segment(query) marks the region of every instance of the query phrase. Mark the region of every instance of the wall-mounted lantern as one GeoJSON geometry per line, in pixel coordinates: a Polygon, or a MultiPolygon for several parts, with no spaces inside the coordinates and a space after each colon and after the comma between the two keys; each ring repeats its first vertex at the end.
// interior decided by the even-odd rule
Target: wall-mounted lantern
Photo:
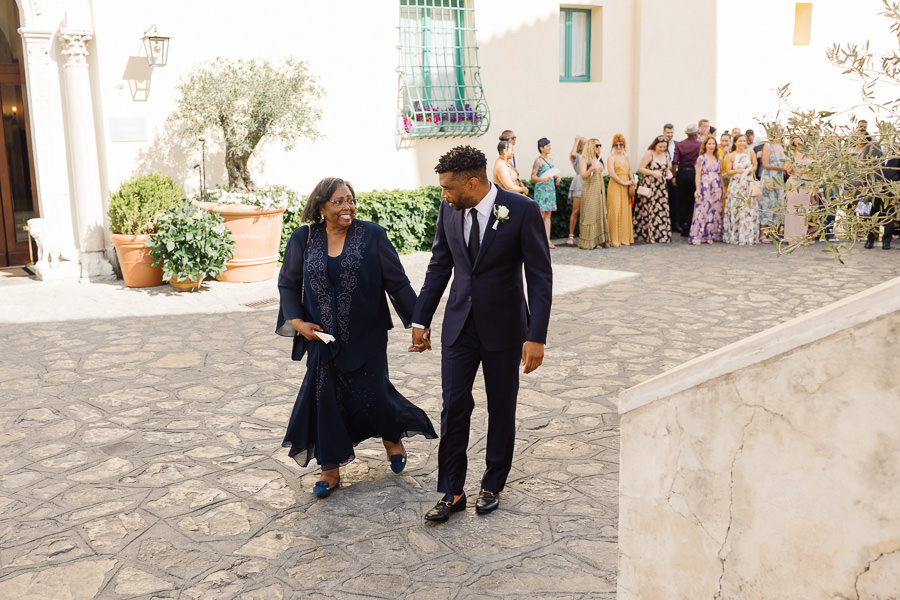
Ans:
{"type": "Polygon", "coordinates": [[[152,25],[148,30],[144,32],[143,42],[147,55],[147,59],[150,66],[157,66],[161,67],[166,66],[169,46],[170,37],[160,36],[157,31],[156,25],[152,25]]]}

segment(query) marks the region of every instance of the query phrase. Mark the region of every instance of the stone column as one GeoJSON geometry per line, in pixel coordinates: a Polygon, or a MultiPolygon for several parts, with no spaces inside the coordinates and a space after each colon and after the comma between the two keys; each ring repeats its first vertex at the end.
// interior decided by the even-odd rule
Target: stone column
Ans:
{"type": "Polygon", "coordinates": [[[106,239],[98,156],[98,146],[92,102],[92,94],[87,61],[87,44],[92,38],[92,32],[87,30],[61,29],[58,36],[64,61],[63,68],[63,87],[67,144],[72,185],[71,194],[81,261],[82,279],[108,279],[114,277],[111,265],[105,257],[106,239]]]}
{"type": "Polygon", "coordinates": [[[34,161],[37,206],[39,214],[47,226],[44,232],[48,244],[59,251],[63,260],[47,268],[35,264],[35,273],[39,279],[78,279],[81,273],[74,235],[73,211],[69,195],[68,179],[58,175],[67,171],[65,145],[58,142],[66,137],[63,126],[59,71],[50,57],[50,49],[53,30],[23,28],[19,29],[24,51],[25,79],[26,83],[24,91],[27,104],[32,153],[34,161]]]}

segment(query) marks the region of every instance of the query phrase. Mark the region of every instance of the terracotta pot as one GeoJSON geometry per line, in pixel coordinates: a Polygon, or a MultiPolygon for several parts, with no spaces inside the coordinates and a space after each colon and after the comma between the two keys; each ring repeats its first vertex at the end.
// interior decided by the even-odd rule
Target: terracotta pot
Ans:
{"type": "Polygon", "coordinates": [[[163,284],[163,272],[161,266],[153,267],[152,264],[154,260],[150,254],[151,248],[144,246],[145,242],[149,240],[150,236],[145,234],[133,235],[111,234],[112,239],[126,287],[143,287],[158,286],[163,284]]]}
{"type": "Polygon", "coordinates": [[[202,275],[195,280],[188,279],[180,281],[178,281],[176,277],[172,277],[169,281],[170,286],[179,291],[188,291],[192,292],[198,290],[204,278],[202,275]]]}
{"type": "Polygon", "coordinates": [[[285,207],[264,208],[248,205],[225,203],[216,203],[193,201],[194,205],[206,210],[220,214],[224,217],[225,223],[233,235],[235,242],[234,254],[230,260],[226,262],[226,270],[215,278],[220,281],[235,282],[252,282],[266,280],[272,277],[277,262],[285,207]]]}

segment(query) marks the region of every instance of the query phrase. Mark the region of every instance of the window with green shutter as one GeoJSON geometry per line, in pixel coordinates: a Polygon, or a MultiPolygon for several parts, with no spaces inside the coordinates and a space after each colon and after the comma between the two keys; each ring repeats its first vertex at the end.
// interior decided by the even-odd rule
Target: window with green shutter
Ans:
{"type": "Polygon", "coordinates": [[[561,8],[559,16],[559,79],[563,82],[573,82],[590,81],[590,73],[591,9],[561,8]]]}
{"type": "Polygon", "coordinates": [[[400,135],[406,139],[475,136],[485,134],[489,125],[489,111],[480,80],[475,33],[473,0],[400,0],[400,135]]]}

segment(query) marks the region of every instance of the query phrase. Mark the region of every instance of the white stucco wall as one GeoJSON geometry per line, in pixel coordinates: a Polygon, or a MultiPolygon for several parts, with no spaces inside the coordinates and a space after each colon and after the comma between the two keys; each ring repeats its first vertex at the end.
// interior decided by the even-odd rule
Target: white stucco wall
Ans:
{"type": "MultiPolygon", "coordinates": [[[[264,142],[253,165],[258,184],[283,183],[305,193],[324,175],[347,176],[361,190],[414,187],[437,183],[432,168],[440,154],[458,143],[472,143],[494,160],[499,133],[508,127],[517,131],[519,171],[528,178],[540,136],[553,140],[553,156],[565,175],[573,174],[566,157],[575,135],[598,136],[608,154],[613,133],[625,134],[633,167],[664,122],[674,122],[679,140],[686,125],[706,116],[721,129],[758,127],[755,117],[776,111],[774,87],[791,80],[796,104],[829,107],[849,106],[858,100],[858,87],[824,59],[825,47],[836,41],[871,41],[875,50],[891,45],[880,0],[858,0],[851,9],[838,0],[813,1],[811,46],[795,47],[792,42],[795,3],[777,0],[750,3],[733,0],[700,0],[688,4],[663,0],[522,0],[513,5],[499,0],[474,0],[481,75],[492,118],[490,130],[482,137],[416,141],[397,146],[398,50],[398,2],[349,0],[340,5],[311,1],[257,0],[250,10],[245,3],[166,0],[151,3],[110,0],[18,0],[23,29],[50,36],[46,59],[28,56],[28,94],[41,214],[66,217],[71,199],[72,174],[65,148],[70,144],[63,117],[66,101],[60,85],[62,63],[56,34],[61,26],[93,30],[89,54],[102,195],[135,173],[158,170],[171,174],[194,194],[200,186],[192,166],[200,160],[199,142],[179,138],[165,120],[175,105],[178,82],[200,62],[218,57],[257,57],[276,60],[289,55],[308,61],[327,93],[319,126],[325,137],[317,142],[301,141],[292,153],[264,142]],[[592,8],[592,81],[562,84],[558,79],[558,18],[560,6],[592,8]],[[147,98],[134,98],[127,77],[142,66],[141,36],[154,23],[160,33],[171,37],[169,65],[152,71],[147,98]],[[142,120],[148,133],[145,141],[112,141],[111,121],[122,118],[142,120]]],[[[216,135],[210,135],[207,161],[209,186],[225,183],[222,149],[216,135]]]]}
{"type": "MultiPolygon", "coordinates": [[[[882,0],[860,0],[850,3],[840,0],[813,0],[810,42],[809,46],[793,46],[795,3],[782,0],[762,0],[751,2],[724,0],[719,2],[717,18],[717,107],[714,123],[725,130],[735,127],[761,129],[755,119],[763,115],[774,116],[779,108],[775,89],[790,82],[791,103],[799,107],[827,110],[842,109],[858,105],[860,101],[859,85],[826,60],[826,50],[835,43],[855,42],[863,45],[868,41],[873,52],[897,47],[897,37],[890,34],[888,21],[880,14],[884,9],[882,0]]],[[[857,112],[859,118],[872,118],[870,113],[857,112]]],[[[896,95],[895,90],[890,90],[889,98],[896,95]]]]}

